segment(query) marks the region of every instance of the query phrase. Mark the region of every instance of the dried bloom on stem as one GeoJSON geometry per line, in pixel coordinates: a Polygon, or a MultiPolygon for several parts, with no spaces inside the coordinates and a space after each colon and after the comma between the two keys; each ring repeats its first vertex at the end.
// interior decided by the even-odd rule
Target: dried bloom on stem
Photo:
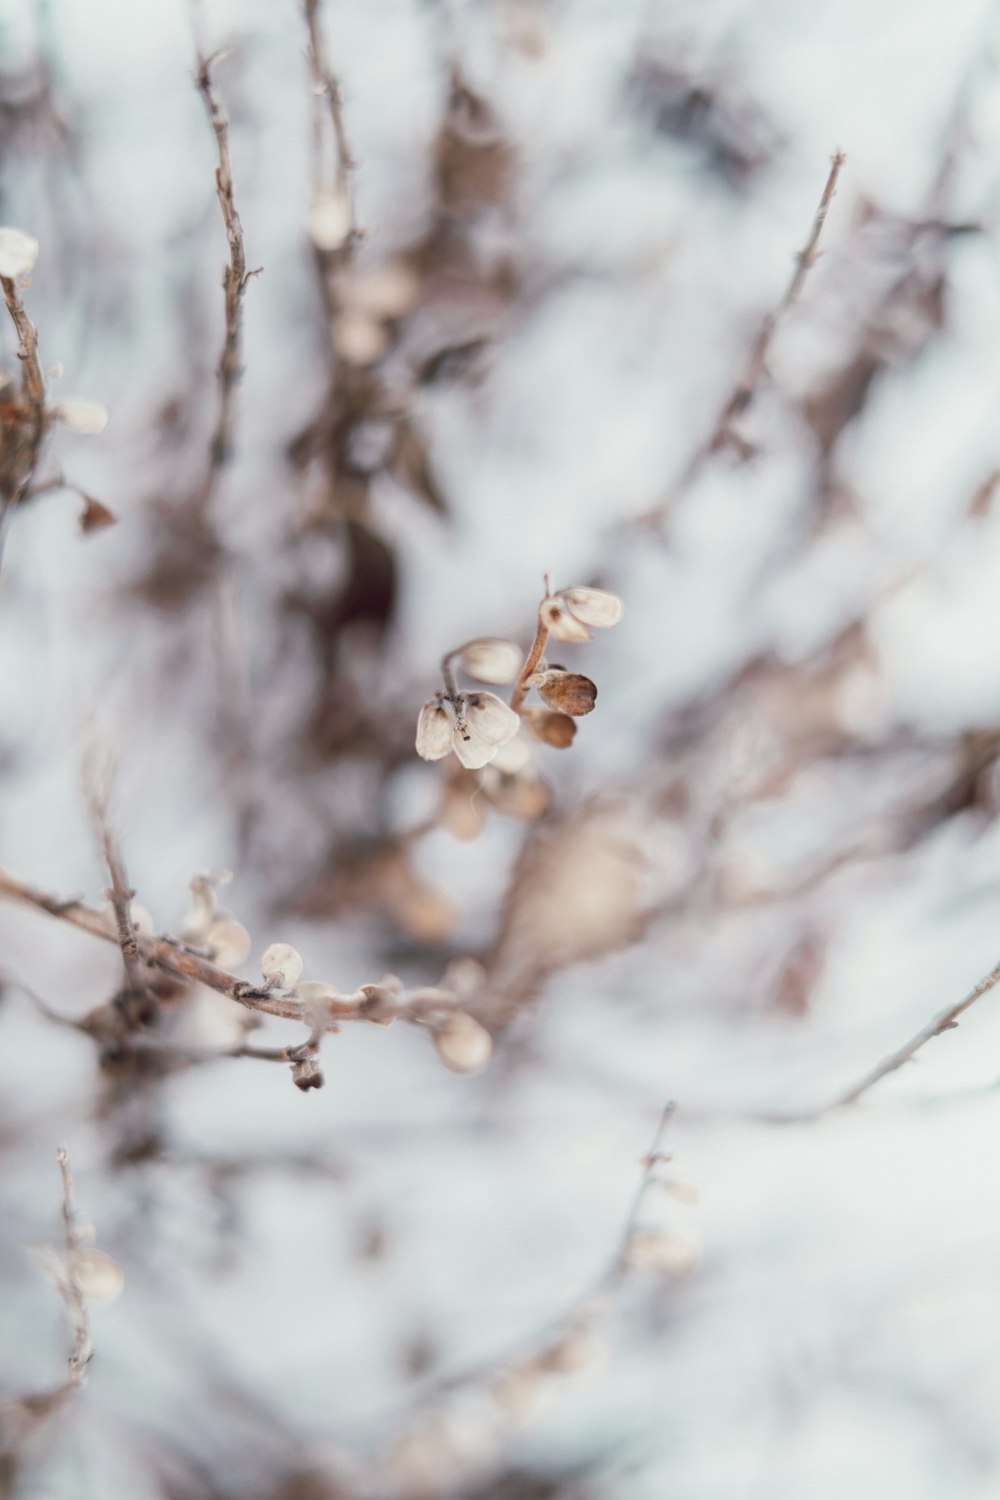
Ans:
{"type": "Polygon", "coordinates": [[[562,668],[549,668],[534,675],[529,681],[537,690],[544,703],[550,708],[570,717],[580,717],[592,711],[596,703],[597,689],[592,680],[582,674],[569,672],[562,668]]]}
{"type": "Polygon", "coordinates": [[[440,694],[425,704],[419,716],[416,743],[417,752],[425,759],[440,759],[452,750],[466,769],[478,769],[493,761],[500,747],[516,736],[520,725],[519,717],[494,694],[487,692],[440,694]]]}
{"type": "Polygon", "coordinates": [[[471,641],[461,650],[460,663],[464,672],[477,681],[496,685],[512,683],[517,676],[522,659],[522,651],[515,642],[501,639],[485,638],[471,641]]]}
{"type": "Polygon", "coordinates": [[[300,953],[291,945],[284,943],[274,943],[269,946],[262,955],[260,961],[261,972],[266,980],[282,991],[287,991],[293,989],[302,975],[304,965],[300,953]]]}

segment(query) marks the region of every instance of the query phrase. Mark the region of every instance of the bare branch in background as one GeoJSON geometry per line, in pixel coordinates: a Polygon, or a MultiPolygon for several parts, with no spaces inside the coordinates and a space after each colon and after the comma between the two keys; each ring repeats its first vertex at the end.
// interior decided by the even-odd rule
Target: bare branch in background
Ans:
{"type": "Polygon", "coordinates": [[[61,1250],[48,1246],[36,1247],[43,1267],[51,1279],[63,1307],[72,1340],[64,1380],[56,1386],[8,1401],[0,1407],[0,1484],[8,1471],[16,1467],[18,1449],[37,1429],[53,1416],[84,1382],[93,1354],[88,1306],[89,1301],[110,1300],[119,1294],[123,1280],[121,1270],[109,1255],[93,1246],[93,1231],[78,1224],[67,1150],[61,1146],[56,1153],[61,1180],[63,1241],[61,1250]]]}
{"type": "Polygon", "coordinates": [[[733,426],[734,422],[748,410],[767,371],[767,361],[773,340],[782,320],[799,299],[810,270],[818,258],[819,243],[846,156],[838,150],[832,158],[830,168],[806,244],[795,256],[795,268],[785,292],[777,306],[766,314],[749,352],[744,369],[736,385],[721,409],[709,435],[693,453],[684,469],[666,497],[635,520],[643,524],[661,524],[682,494],[687,490],[712,456],[730,446],[742,451],[745,445],[733,426]]]}
{"type": "MultiPolygon", "coordinates": [[[[6,307],[17,336],[17,352],[21,367],[22,400],[18,402],[3,399],[0,417],[0,538],[6,517],[28,491],[33,479],[46,429],[45,383],[37,352],[38,340],[37,331],[26,310],[14,275],[0,275],[0,282],[6,307]]],[[[25,257],[26,264],[33,264],[33,254],[25,257]]],[[[0,235],[19,233],[15,231],[0,231],[0,235]]]]}

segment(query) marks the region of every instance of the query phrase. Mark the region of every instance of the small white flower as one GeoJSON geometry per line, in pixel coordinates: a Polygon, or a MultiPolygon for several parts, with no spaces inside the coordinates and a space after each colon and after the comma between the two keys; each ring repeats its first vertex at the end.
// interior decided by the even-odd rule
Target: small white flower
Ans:
{"type": "Polygon", "coordinates": [[[587,626],[610,628],[619,623],[624,613],[624,604],[618,596],[604,590],[582,587],[571,587],[545,599],[540,608],[540,616],[555,639],[564,642],[579,643],[591,639],[587,626]]]}
{"type": "Polygon", "coordinates": [[[500,698],[489,692],[459,693],[454,700],[439,696],[425,704],[419,717],[416,744],[417,751],[424,759],[439,759],[452,750],[466,769],[480,769],[495,758],[500,747],[515,737],[520,726],[520,718],[500,698]]]}
{"type": "Polygon", "coordinates": [[[261,972],[267,981],[274,980],[278,988],[285,991],[292,989],[297,983],[303,971],[303,961],[299,952],[288,943],[274,943],[269,946],[262,955],[260,961],[261,972]]]}
{"type": "Polygon", "coordinates": [[[96,435],[103,431],[108,421],[108,411],[103,405],[90,399],[70,397],[60,402],[55,409],[55,416],[64,425],[76,433],[86,435],[96,435]]]}
{"type": "Polygon", "coordinates": [[[39,251],[39,244],[35,238],[20,230],[10,227],[0,227],[0,275],[11,280],[30,273],[37,259],[39,251]]]}

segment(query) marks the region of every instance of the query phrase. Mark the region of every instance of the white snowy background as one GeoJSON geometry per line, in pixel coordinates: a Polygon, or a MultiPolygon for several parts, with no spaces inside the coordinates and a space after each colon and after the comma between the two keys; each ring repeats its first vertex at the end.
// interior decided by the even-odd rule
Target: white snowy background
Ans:
{"type": "MultiPolygon", "coordinates": [[[[498,3],[458,6],[455,25],[465,76],[493,105],[518,158],[512,208],[486,231],[524,267],[524,285],[472,380],[439,383],[417,398],[452,513],[444,520],[387,480],[374,503],[400,558],[400,604],[369,691],[391,717],[414,718],[444,649],[475,634],[529,635],[542,575],[614,588],[627,602],[624,623],[578,656],[602,695],[555,780],[561,810],[610,791],[636,805],[660,914],[637,944],[557,974],[478,1078],[447,1074],[415,1029],[349,1028],[325,1048],[326,1089],[301,1096],[281,1069],[238,1059],[181,1073],[156,1093],[163,1157],[113,1170],[108,1157],[129,1122],[95,1119],[96,1051],[87,1036],[46,1023],[13,984],[0,1007],[0,1380],[5,1396],[57,1381],[67,1337],[56,1300],[25,1248],[58,1237],[57,1143],[70,1147],[80,1208],[126,1273],[122,1297],[92,1315],[97,1355],[85,1390],[31,1452],[12,1493],[51,1500],[395,1493],[383,1458],[418,1413],[443,1412],[461,1452],[430,1494],[592,1494],[624,1500],[993,1500],[1000,1480],[1000,1209],[996,1206],[1000,1003],[991,997],[855,1106],[793,1125],[754,1117],[822,1105],[967,989],[1000,958],[1000,826],[982,805],[812,881],[795,877],[933,783],[962,734],[1000,723],[1000,518],[968,516],[971,496],[1000,461],[999,83],[991,75],[999,35],[986,0],[498,3]],[[682,705],[708,700],[753,657],[800,663],[862,614],[874,654],[843,714],[887,754],[820,758],[730,821],[711,857],[717,881],[779,892],[773,901],[703,898],[670,907],[698,860],[704,810],[670,804],[671,757],[694,757],[708,803],[753,770],[769,733],[752,678],[698,749],[676,749],[663,727],[682,705]],[[923,218],[947,131],[964,99],[948,219],[980,227],[948,242],[945,325],[915,360],[889,358],[836,451],[850,505],[817,524],[814,442],[783,393],[809,391],[844,358],[893,269],[865,242],[864,203],[903,221],[923,218]],[[498,1423],[477,1377],[536,1347],[614,1256],[659,1111],[678,1102],[666,1143],[688,1192],[650,1194],[642,1215],[690,1251],[683,1275],[635,1274],[605,1309],[593,1358],[557,1379],[520,1423],[498,1423]],[[848,154],[816,268],[776,337],[767,385],[742,428],[761,450],[750,464],[710,461],[657,533],[630,524],[669,490],[730,392],[763,314],[779,302],[837,147],[848,154]],[[628,81],[651,55],[739,100],[770,158],[745,184],[726,183],[697,140],[655,129],[628,81]],[[786,957],[802,936],[820,936],[823,960],[802,1012],[772,1003],[786,957]]],[[[37,500],[12,519],[0,585],[0,860],[51,893],[97,899],[105,881],[88,824],[79,765],[94,732],[116,747],[118,820],[133,883],[162,930],[176,924],[194,870],[234,867],[225,903],[266,943],[294,941],[312,973],[351,989],[397,964],[384,930],[366,915],[272,918],[267,860],[241,873],[235,811],[211,732],[219,672],[205,626],[122,602],[147,542],[143,512],[198,469],[199,435],[165,448],[152,414],[196,380],[210,406],[225,244],[213,191],[214,147],[195,88],[189,11],[182,0],[14,3],[0,15],[0,68],[11,77],[46,55],[67,140],[19,137],[2,162],[0,217],[42,242],[26,299],[59,392],[98,398],[112,415],[101,437],[56,436],[49,460],[118,513],[116,529],[81,539],[67,494],[37,500]]],[[[209,45],[233,48],[219,69],[250,266],[238,439],[221,491],[222,532],[240,562],[239,619],[258,745],[272,744],[309,691],[268,639],[301,502],[283,447],[321,402],[326,370],[307,238],[309,106],[301,16],[293,0],[210,1],[202,14],[209,45]]],[[[366,257],[398,250],[418,234],[430,195],[430,151],[446,93],[442,7],[401,0],[328,0],[322,19],[354,150],[366,257]]],[[[35,911],[2,905],[0,965],[68,1016],[108,998],[119,976],[116,952],[35,911]]],[[[420,845],[420,868],[457,906],[456,953],[488,944],[521,827],[496,820],[472,843],[437,832],[420,845]]],[[[277,787],[266,835],[284,876],[317,857],[317,827],[365,778],[348,764],[299,800],[277,787]]],[[[427,813],[439,768],[415,762],[392,780],[389,822],[399,828],[427,813]]],[[[438,977],[410,949],[408,981],[438,977]]]]}

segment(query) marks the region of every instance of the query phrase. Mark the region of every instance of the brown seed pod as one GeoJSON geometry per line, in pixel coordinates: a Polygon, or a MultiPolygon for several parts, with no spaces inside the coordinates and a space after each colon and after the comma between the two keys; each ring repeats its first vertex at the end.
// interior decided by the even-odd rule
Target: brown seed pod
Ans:
{"type": "Polygon", "coordinates": [[[597,689],[593,681],[581,674],[555,669],[550,669],[536,675],[533,681],[544,703],[550,708],[573,717],[579,717],[592,711],[596,703],[597,689]]]}
{"type": "Polygon", "coordinates": [[[567,748],[572,742],[576,733],[576,727],[574,719],[564,712],[532,706],[522,710],[522,719],[531,735],[540,742],[559,749],[567,748]]]}

